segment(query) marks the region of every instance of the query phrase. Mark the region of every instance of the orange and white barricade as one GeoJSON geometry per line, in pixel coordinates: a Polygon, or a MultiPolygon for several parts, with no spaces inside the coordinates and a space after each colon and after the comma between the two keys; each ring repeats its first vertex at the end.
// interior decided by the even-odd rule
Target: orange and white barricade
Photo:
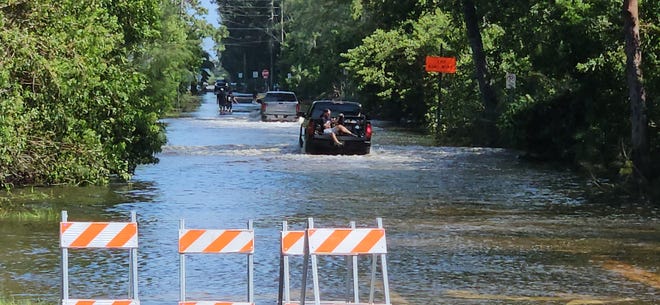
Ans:
{"type": "Polygon", "coordinates": [[[180,298],[179,305],[254,305],[253,272],[254,234],[252,219],[249,221],[247,229],[186,229],[183,218],[180,222],[178,245],[178,251],[180,255],[180,298]],[[239,301],[190,301],[186,299],[186,271],[185,266],[186,260],[185,256],[189,254],[241,254],[247,256],[247,302],[239,301]]]}
{"type": "Polygon", "coordinates": [[[280,267],[278,305],[287,304],[295,304],[291,300],[290,275],[289,256],[298,256],[302,257],[304,254],[304,249],[305,231],[303,230],[289,231],[287,221],[283,221],[283,224],[280,241],[280,267]]]}
{"type": "Polygon", "coordinates": [[[139,305],[138,292],[137,267],[138,229],[135,211],[131,212],[131,222],[69,222],[67,211],[62,211],[62,219],[60,225],[60,246],[62,254],[62,305],[139,305]],[[68,249],[83,249],[85,248],[110,249],[125,249],[129,251],[129,282],[128,295],[127,299],[112,300],[108,299],[69,299],[68,249]]]}
{"type": "Polygon", "coordinates": [[[385,231],[382,225],[382,218],[377,218],[378,228],[356,228],[355,223],[351,222],[351,228],[314,228],[313,218],[308,218],[308,229],[301,231],[287,231],[285,227],[282,233],[281,266],[281,273],[280,296],[278,304],[305,304],[306,298],[306,286],[309,262],[311,257],[312,266],[314,305],[365,304],[383,304],[390,305],[390,299],[386,259],[387,249],[385,231]],[[345,301],[335,301],[321,300],[318,266],[318,256],[334,256],[345,257],[347,262],[347,283],[345,301]],[[302,285],[300,296],[300,301],[291,301],[289,293],[288,256],[303,255],[302,285]],[[358,260],[359,256],[371,256],[371,276],[369,302],[360,302],[358,274],[358,260]],[[380,260],[383,290],[383,303],[374,303],[375,295],[377,264],[378,257],[380,260]],[[349,295],[350,290],[354,291],[351,299],[349,295]]]}

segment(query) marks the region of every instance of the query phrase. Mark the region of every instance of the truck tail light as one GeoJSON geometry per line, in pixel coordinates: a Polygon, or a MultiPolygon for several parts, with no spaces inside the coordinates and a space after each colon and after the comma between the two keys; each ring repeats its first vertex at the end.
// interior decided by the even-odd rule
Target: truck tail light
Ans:
{"type": "Polygon", "coordinates": [[[371,139],[373,130],[372,129],[372,125],[369,123],[367,123],[365,131],[365,136],[367,139],[371,139]]]}
{"type": "Polygon", "coordinates": [[[299,113],[300,111],[300,103],[297,103],[296,106],[296,113],[299,113]]]}
{"type": "Polygon", "coordinates": [[[261,111],[264,112],[265,112],[267,104],[264,102],[262,102],[261,105],[261,111]]]}

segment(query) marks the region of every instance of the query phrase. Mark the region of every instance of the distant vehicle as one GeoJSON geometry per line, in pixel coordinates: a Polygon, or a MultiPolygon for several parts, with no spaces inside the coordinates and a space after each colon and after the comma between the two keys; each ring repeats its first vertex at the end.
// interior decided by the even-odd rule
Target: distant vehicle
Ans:
{"type": "Polygon", "coordinates": [[[228,82],[224,79],[219,79],[215,81],[215,88],[217,89],[224,88],[228,88],[228,82]]]}
{"type": "Polygon", "coordinates": [[[233,112],[255,112],[260,111],[261,105],[254,100],[252,94],[246,93],[238,93],[234,92],[233,94],[236,99],[237,103],[233,105],[233,112]]]}
{"type": "Polygon", "coordinates": [[[298,113],[300,110],[300,104],[294,92],[288,91],[268,91],[263,98],[258,100],[261,105],[261,110],[260,112],[262,121],[296,121],[298,118],[298,113]]]}
{"type": "Polygon", "coordinates": [[[362,105],[356,102],[344,101],[314,101],[306,113],[298,113],[304,120],[300,126],[299,144],[303,152],[312,154],[321,152],[332,153],[359,154],[363,155],[370,153],[372,133],[373,133],[371,123],[362,111],[362,105]],[[331,136],[323,133],[323,121],[322,116],[324,109],[330,109],[333,117],[339,116],[343,113],[343,124],[348,130],[357,135],[357,137],[346,135],[338,135],[337,138],[345,144],[341,147],[335,146],[331,136]]]}

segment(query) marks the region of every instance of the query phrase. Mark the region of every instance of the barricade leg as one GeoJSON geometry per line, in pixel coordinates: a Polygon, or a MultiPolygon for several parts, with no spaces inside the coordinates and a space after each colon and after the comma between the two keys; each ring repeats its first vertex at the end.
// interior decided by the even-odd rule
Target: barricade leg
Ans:
{"type": "Polygon", "coordinates": [[[180,305],[216,305],[221,304],[244,305],[254,305],[254,291],[253,286],[254,276],[253,272],[254,234],[253,224],[252,220],[248,221],[247,229],[186,229],[183,218],[179,226],[179,238],[178,243],[180,259],[180,265],[179,269],[180,277],[180,305]],[[233,301],[188,301],[186,295],[186,270],[185,266],[186,255],[190,254],[236,254],[247,255],[247,302],[233,301]]]}
{"type": "Polygon", "coordinates": [[[305,247],[304,252],[305,260],[303,268],[303,276],[307,276],[308,258],[311,259],[311,264],[313,280],[314,304],[318,305],[329,303],[337,305],[342,304],[360,304],[358,276],[358,269],[357,257],[367,255],[372,256],[369,300],[369,304],[376,304],[374,298],[378,265],[378,258],[381,257],[381,267],[383,278],[384,304],[390,305],[389,290],[385,255],[387,251],[385,232],[382,226],[382,220],[378,218],[378,228],[356,228],[352,221],[350,228],[316,228],[312,218],[309,218],[307,228],[305,232],[305,247]],[[318,266],[318,256],[341,256],[345,257],[347,268],[345,302],[321,300],[318,266]],[[351,288],[351,276],[353,281],[353,300],[351,301],[348,296],[351,288]]]}
{"type": "MultiPolygon", "coordinates": [[[[186,300],[186,270],[185,266],[186,262],[185,253],[180,253],[179,258],[179,272],[180,294],[180,302],[185,302],[186,300]]],[[[179,224],[179,230],[181,231],[185,229],[185,221],[184,219],[180,219],[179,224]]]]}
{"type": "MultiPolygon", "coordinates": [[[[247,261],[248,267],[247,273],[248,281],[247,294],[248,302],[250,303],[254,303],[254,279],[253,266],[254,268],[253,259],[253,254],[251,253],[247,255],[247,261]]],[[[253,225],[253,221],[249,219],[248,224],[248,228],[249,232],[254,230],[253,225]]]]}
{"type": "Polygon", "coordinates": [[[68,215],[67,211],[62,211],[60,226],[60,243],[62,258],[61,257],[62,280],[61,297],[62,305],[74,305],[86,304],[105,305],[112,304],[139,305],[138,290],[137,263],[138,231],[137,219],[135,211],[131,212],[131,222],[72,222],[68,221],[68,215]],[[85,248],[104,249],[121,249],[129,251],[128,269],[128,295],[127,299],[116,300],[90,299],[70,299],[69,282],[69,270],[68,266],[69,262],[69,248],[81,249],[85,248]]]}
{"type": "MultiPolygon", "coordinates": [[[[129,266],[130,270],[129,283],[130,287],[129,298],[138,300],[138,276],[137,251],[137,247],[129,249],[129,266]]],[[[131,222],[137,223],[137,217],[135,211],[131,211],[131,222]]]]}
{"type": "MultiPolygon", "coordinates": [[[[69,300],[69,287],[68,282],[69,284],[68,271],[68,247],[61,247],[61,253],[62,259],[61,257],[62,280],[62,300],[69,300]]],[[[68,216],[67,211],[61,211],[61,222],[68,222],[68,216]]]]}
{"type": "MultiPolygon", "coordinates": [[[[381,269],[383,280],[383,286],[385,302],[386,305],[390,305],[391,303],[389,286],[389,282],[387,264],[386,255],[384,254],[380,254],[381,260],[381,269]]],[[[381,217],[377,218],[377,224],[378,228],[383,229],[383,222],[381,217]]]]}

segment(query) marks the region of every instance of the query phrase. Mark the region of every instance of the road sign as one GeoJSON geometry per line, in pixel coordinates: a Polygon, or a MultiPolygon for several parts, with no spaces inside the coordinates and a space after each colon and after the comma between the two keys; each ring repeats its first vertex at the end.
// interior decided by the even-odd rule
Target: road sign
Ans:
{"type": "Polygon", "coordinates": [[[506,89],[515,89],[516,87],[516,75],[512,73],[507,73],[506,76],[506,89]]]}
{"type": "Polygon", "coordinates": [[[452,73],[456,73],[456,57],[448,57],[426,56],[426,71],[429,72],[452,73]]]}
{"type": "Polygon", "coordinates": [[[267,69],[263,69],[262,72],[262,77],[265,79],[269,77],[269,70],[267,69]]]}
{"type": "Polygon", "coordinates": [[[257,71],[253,71],[252,74],[253,78],[258,78],[258,76],[259,72],[257,71]]]}

